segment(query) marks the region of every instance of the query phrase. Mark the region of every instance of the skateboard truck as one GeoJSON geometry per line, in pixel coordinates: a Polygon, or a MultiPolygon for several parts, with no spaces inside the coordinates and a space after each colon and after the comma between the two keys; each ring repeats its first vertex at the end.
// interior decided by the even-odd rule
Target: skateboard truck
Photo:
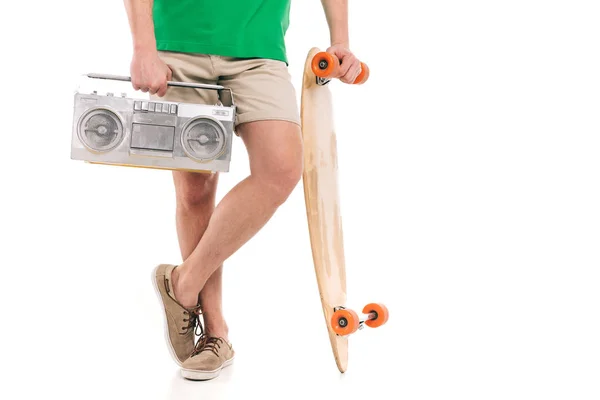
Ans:
{"type": "MultiPolygon", "coordinates": [[[[316,81],[317,85],[322,86],[328,84],[332,79],[340,76],[340,61],[336,56],[327,52],[319,52],[314,57],[311,64],[312,70],[316,77],[316,81]]],[[[366,82],[369,76],[370,72],[369,68],[365,63],[361,62],[361,72],[352,84],[362,84],[366,82]]]]}
{"type": "Polygon", "coordinates": [[[389,313],[387,307],[380,303],[370,303],[363,308],[362,313],[367,315],[364,320],[360,320],[356,312],[341,306],[334,307],[334,312],[331,321],[331,326],[335,333],[340,336],[347,336],[355,332],[364,328],[364,325],[374,328],[378,327],[386,323],[389,317],[389,313]]]}
{"type": "Polygon", "coordinates": [[[327,84],[331,81],[331,79],[323,78],[317,76],[316,79],[316,81],[317,85],[322,86],[326,85],[327,84]]]}

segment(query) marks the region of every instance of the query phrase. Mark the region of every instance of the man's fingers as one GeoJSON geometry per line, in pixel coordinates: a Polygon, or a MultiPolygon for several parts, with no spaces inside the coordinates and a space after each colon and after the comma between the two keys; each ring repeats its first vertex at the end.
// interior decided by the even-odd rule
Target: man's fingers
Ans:
{"type": "Polygon", "coordinates": [[[357,79],[362,70],[360,61],[357,60],[355,67],[353,69],[351,78],[350,79],[352,84],[357,79]]]}
{"type": "Polygon", "coordinates": [[[166,93],[168,86],[167,87],[167,82],[166,80],[162,82],[160,82],[162,83],[158,86],[156,94],[160,97],[163,97],[166,93]]]}
{"type": "Polygon", "coordinates": [[[345,56],[342,58],[340,58],[340,73],[342,77],[345,77],[352,65],[352,56],[345,56]]]}
{"type": "Polygon", "coordinates": [[[155,94],[158,92],[163,85],[163,82],[157,80],[151,83],[149,88],[150,93],[154,95],[155,94]]]}
{"type": "Polygon", "coordinates": [[[150,70],[140,71],[136,70],[136,68],[132,68],[132,78],[131,80],[134,90],[161,96],[161,97],[165,95],[168,89],[167,81],[172,80],[172,69],[165,65],[164,68],[155,68],[150,70]]]}
{"type": "Polygon", "coordinates": [[[172,72],[171,68],[167,65],[167,75],[166,80],[163,85],[160,89],[158,93],[159,96],[162,97],[166,94],[166,92],[168,89],[168,82],[171,81],[172,81],[172,72]]]}
{"type": "Polygon", "coordinates": [[[360,62],[357,57],[353,56],[355,55],[350,55],[345,58],[343,64],[341,64],[346,66],[346,70],[342,69],[342,75],[345,79],[350,80],[355,72],[358,76],[358,73],[356,72],[360,67],[360,62]]]}
{"type": "Polygon", "coordinates": [[[337,57],[340,63],[340,77],[342,77],[347,73],[348,69],[350,66],[351,62],[350,58],[352,57],[352,54],[348,52],[338,48],[332,48],[327,51],[337,57]]]}
{"type": "Polygon", "coordinates": [[[157,96],[162,97],[166,94],[167,89],[167,85],[166,84],[162,86],[161,86],[159,90],[156,92],[157,96]]]}
{"type": "Polygon", "coordinates": [[[138,79],[133,77],[132,76],[131,82],[133,89],[137,91],[138,90],[140,90],[141,86],[141,85],[138,79]]]}
{"type": "Polygon", "coordinates": [[[360,62],[355,57],[352,63],[349,67],[347,72],[343,76],[341,80],[345,83],[353,83],[359,75],[361,67],[360,62]]]}
{"type": "Polygon", "coordinates": [[[342,77],[345,77],[348,72],[350,68],[350,64],[347,62],[345,62],[341,64],[340,68],[340,72],[342,77]]]}

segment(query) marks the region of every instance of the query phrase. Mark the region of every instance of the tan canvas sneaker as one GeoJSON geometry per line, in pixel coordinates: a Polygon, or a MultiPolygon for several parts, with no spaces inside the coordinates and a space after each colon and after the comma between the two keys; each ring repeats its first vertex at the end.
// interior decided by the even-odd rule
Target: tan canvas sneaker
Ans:
{"type": "Polygon", "coordinates": [[[207,380],[217,377],[222,369],[232,364],[235,354],[231,345],[222,338],[212,337],[204,337],[198,344],[191,357],[186,360],[182,366],[181,373],[184,378],[195,380],[207,380]]]}
{"type": "Polygon", "coordinates": [[[158,297],[164,309],[165,335],[170,353],[177,364],[181,366],[184,361],[194,352],[195,346],[195,331],[198,327],[202,328],[199,318],[201,313],[199,305],[189,310],[183,306],[175,299],[171,276],[175,266],[168,264],[161,264],[154,269],[152,280],[158,297]]]}

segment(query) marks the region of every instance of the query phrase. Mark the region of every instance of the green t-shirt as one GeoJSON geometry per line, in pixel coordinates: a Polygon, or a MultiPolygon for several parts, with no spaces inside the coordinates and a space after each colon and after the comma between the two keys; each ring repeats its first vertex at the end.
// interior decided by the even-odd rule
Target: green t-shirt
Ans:
{"type": "Polygon", "coordinates": [[[154,0],[153,15],[157,45],[158,50],[208,54],[244,58],[269,58],[287,62],[287,58],[284,37],[289,24],[290,0],[154,0]]]}

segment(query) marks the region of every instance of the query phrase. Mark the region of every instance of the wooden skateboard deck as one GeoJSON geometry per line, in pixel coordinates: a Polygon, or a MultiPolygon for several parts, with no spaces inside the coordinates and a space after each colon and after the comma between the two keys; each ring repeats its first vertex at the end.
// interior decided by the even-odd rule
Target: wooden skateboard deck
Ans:
{"type": "Polygon", "coordinates": [[[342,372],[346,372],[348,360],[348,338],[336,335],[329,323],[333,315],[334,307],[346,304],[346,280],[342,225],[340,210],[337,177],[338,172],[336,134],[334,127],[332,97],[328,85],[318,85],[316,76],[312,70],[312,59],[320,50],[314,47],[308,54],[305,65],[301,95],[301,119],[304,147],[304,160],[303,183],[314,266],[320,294],[322,306],[333,352],[338,369],[342,372]]]}
{"type": "MultiPolygon", "coordinates": [[[[346,308],[346,274],[342,222],[338,186],[337,142],[334,122],[332,98],[328,82],[340,75],[340,62],[336,57],[314,48],[308,52],[304,70],[301,97],[301,118],[304,147],[304,162],[303,181],[308,224],[314,265],[324,316],[335,361],[340,372],[346,372],[348,364],[348,336],[366,325],[373,328],[386,324],[388,317],[387,307],[380,303],[369,303],[361,311],[368,316],[362,322],[354,311],[346,308]]],[[[369,77],[369,68],[361,62],[361,72],[353,83],[358,84],[364,83],[369,77]]]]}

